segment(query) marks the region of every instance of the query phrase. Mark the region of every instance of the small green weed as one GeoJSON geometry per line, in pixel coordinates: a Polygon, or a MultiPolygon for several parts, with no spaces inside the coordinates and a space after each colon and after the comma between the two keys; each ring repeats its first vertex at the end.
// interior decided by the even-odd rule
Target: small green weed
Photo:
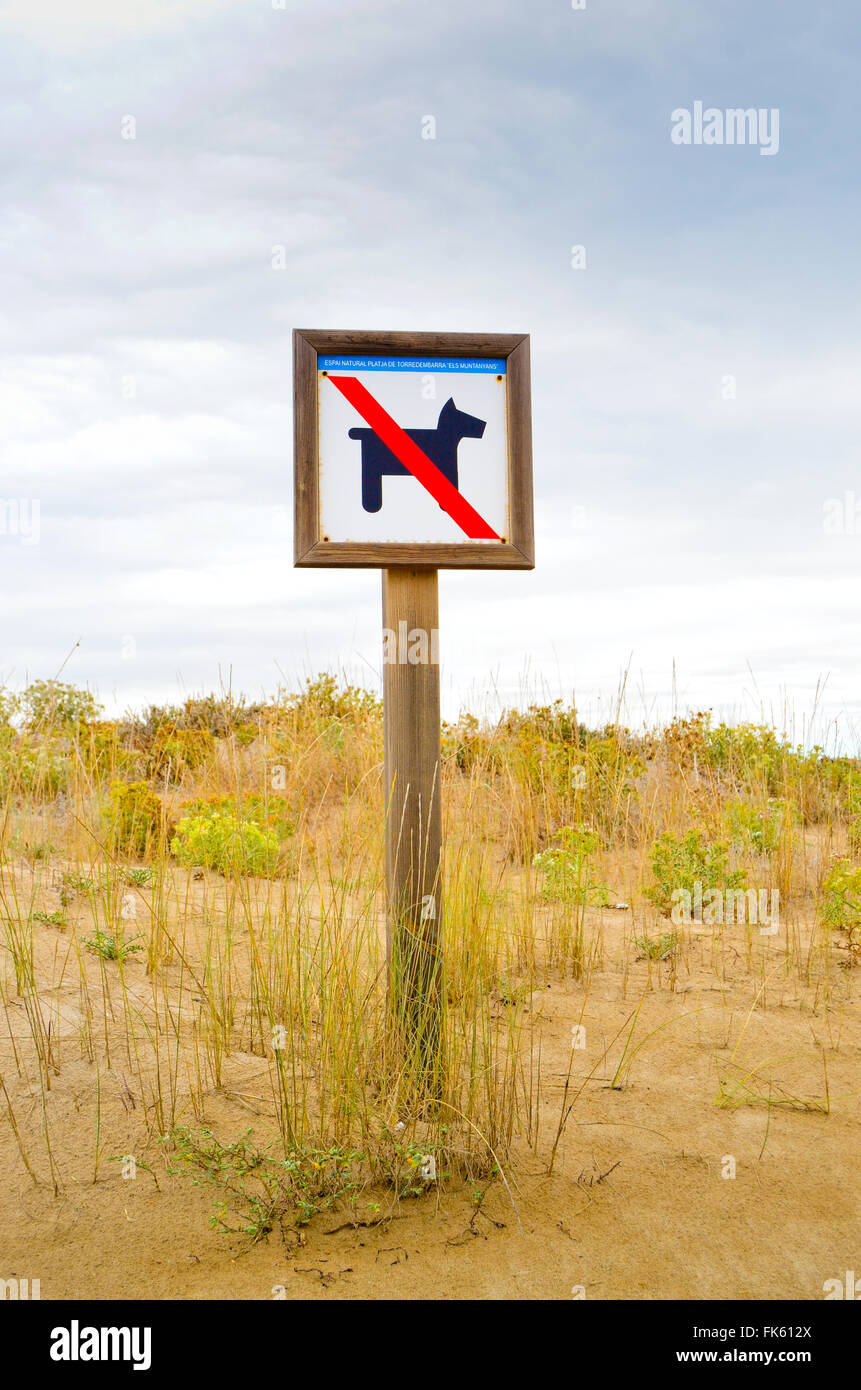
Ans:
{"type": "Polygon", "coordinates": [[[165,1139],[176,1155],[169,1172],[190,1174],[196,1185],[205,1184],[224,1190],[225,1195],[216,1200],[209,1225],[223,1233],[248,1235],[254,1244],[276,1227],[291,1228],[305,1226],[315,1214],[330,1209],[337,1201],[353,1202],[361,1184],[358,1170],[365,1154],[336,1144],[327,1149],[299,1147],[278,1157],[250,1142],[250,1128],[235,1143],[221,1144],[210,1130],[195,1131],[176,1126],[165,1139]]]}
{"type": "Polygon", "coordinates": [[[145,887],[152,883],[156,874],[152,868],[142,867],[136,868],[129,868],[124,871],[123,876],[125,883],[131,886],[141,887],[145,887]]]}
{"type": "Polygon", "coordinates": [[[50,913],[43,910],[37,910],[32,913],[32,919],[44,925],[48,925],[57,927],[61,929],[65,929],[67,925],[66,919],[63,911],[58,909],[50,913]]]}
{"type": "Polygon", "coordinates": [[[119,933],[109,933],[97,928],[92,937],[84,938],[82,943],[87,950],[105,960],[116,960],[123,961],[132,954],[144,950],[144,944],[138,944],[140,936],[127,940],[119,933]]]}
{"type": "Polygon", "coordinates": [[[633,938],[633,943],[641,953],[654,962],[668,959],[675,953],[681,943],[679,934],[675,932],[667,932],[654,939],[646,936],[640,938],[633,938]]]}

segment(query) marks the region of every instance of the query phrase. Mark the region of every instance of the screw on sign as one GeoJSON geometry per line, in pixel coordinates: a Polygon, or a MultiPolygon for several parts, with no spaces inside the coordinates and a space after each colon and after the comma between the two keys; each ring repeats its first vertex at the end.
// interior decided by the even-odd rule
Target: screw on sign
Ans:
{"type": "Polygon", "coordinates": [[[294,335],[294,564],[304,567],[361,567],[382,569],[387,930],[391,1019],[402,1049],[402,1064],[424,1092],[438,1095],[442,1084],[441,975],[443,940],[438,569],[530,569],[534,566],[529,345],[528,335],[434,334],[295,330],[294,335]]]}

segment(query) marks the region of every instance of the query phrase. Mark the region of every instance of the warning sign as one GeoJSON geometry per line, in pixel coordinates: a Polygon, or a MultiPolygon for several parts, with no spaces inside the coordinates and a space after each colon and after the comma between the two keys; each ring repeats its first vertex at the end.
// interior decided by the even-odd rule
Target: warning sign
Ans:
{"type": "MultiPolygon", "coordinates": [[[[509,355],[345,352],[319,352],[314,363],[314,474],[309,491],[314,494],[315,515],[301,515],[297,499],[297,522],[310,522],[315,540],[313,558],[296,559],[298,563],[350,563],[343,548],[354,548],[352,563],[392,563],[394,548],[410,550],[409,558],[421,563],[458,564],[455,546],[469,551],[464,564],[511,563],[518,472],[512,446],[509,355]]],[[[309,451],[297,434],[297,488],[299,453],[309,451]]],[[[297,418],[302,419],[302,402],[297,400],[297,418]]]]}

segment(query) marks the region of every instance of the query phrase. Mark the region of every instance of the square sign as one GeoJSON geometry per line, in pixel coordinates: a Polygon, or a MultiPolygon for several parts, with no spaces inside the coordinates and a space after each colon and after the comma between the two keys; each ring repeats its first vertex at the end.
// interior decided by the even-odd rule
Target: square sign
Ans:
{"type": "Polygon", "coordinates": [[[360,334],[295,331],[294,342],[296,565],[384,567],[397,564],[455,567],[532,568],[533,562],[528,338],[521,335],[360,334]]]}
{"type": "Polygon", "coordinates": [[[318,362],[320,528],[329,541],[448,543],[475,540],[491,546],[510,532],[506,415],[506,359],[320,355],[318,362]]]}

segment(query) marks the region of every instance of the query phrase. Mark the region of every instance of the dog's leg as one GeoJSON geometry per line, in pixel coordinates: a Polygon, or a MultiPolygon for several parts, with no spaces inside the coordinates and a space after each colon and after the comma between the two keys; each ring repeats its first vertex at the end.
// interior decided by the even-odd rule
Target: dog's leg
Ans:
{"type": "MultiPolygon", "coordinates": [[[[448,443],[436,461],[439,468],[449,483],[456,488],[458,487],[458,475],[457,450],[460,442],[460,438],[456,437],[448,443]]],[[[447,509],[440,504],[442,511],[447,509]]]]}
{"type": "Polygon", "coordinates": [[[362,505],[364,510],[369,513],[377,513],[382,507],[382,471],[379,464],[362,462],[362,505]]]}

